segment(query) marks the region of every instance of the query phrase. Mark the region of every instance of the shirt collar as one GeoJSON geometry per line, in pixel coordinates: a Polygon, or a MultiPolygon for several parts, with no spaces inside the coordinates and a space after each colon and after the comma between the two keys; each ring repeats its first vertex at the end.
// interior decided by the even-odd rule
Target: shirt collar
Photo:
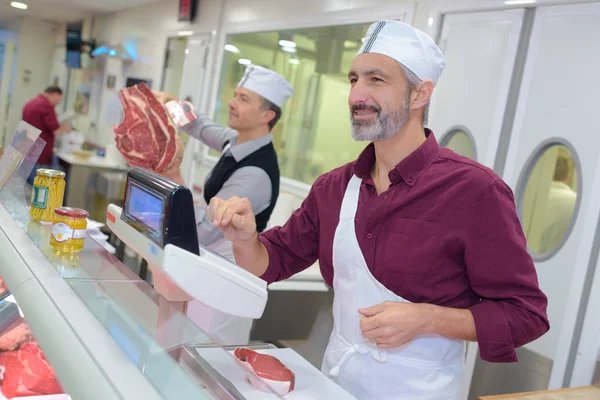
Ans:
{"type": "Polygon", "coordinates": [[[259,149],[272,142],[272,134],[268,134],[259,138],[248,141],[238,145],[237,143],[238,137],[235,137],[230,140],[230,145],[229,149],[225,153],[225,155],[230,155],[238,162],[253,153],[259,149]]]}
{"type": "MultiPolygon", "coordinates": [[[[395,168],[389,172],[389,178],[392,183],[402,180],[411,187],[415,184],[419,177],[433,162],[438,156],[440,149],[439,145],[432,130],[425,128],[426,141],[412,153],[395,166],[395,168]]],[[[354,164],[354,172],[360,179],[371,178],[371,174],[372,168],[375,162],[375,155],[374,144],[370,143],[362,152],[354,164]]]]}

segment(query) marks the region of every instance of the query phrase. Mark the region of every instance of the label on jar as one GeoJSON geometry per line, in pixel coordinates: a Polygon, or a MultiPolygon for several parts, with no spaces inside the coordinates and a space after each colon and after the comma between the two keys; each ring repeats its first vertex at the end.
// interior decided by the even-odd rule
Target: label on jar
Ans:
{"type": "Polygon", "coordinates": [[[76,229],[74,230],[73,231],[73,239],[85,239],[86,234],[86,230],[84,229],[76,229]]]}
{"type": "Polygon", "coordinates": [[[48,197],[48,193],[49,191],[47,187],[35,185],[33,187],[33,191],[31,203],[31,206],[36,208],[45,209],[47,205],[48,197]]]}
{"type": "Polygon", "coordinates": [[[62,222],[53,225],[52,230],[52,235],[57,242],[64,242],[73,238],[74,230],[66,224],[62,222]]]}

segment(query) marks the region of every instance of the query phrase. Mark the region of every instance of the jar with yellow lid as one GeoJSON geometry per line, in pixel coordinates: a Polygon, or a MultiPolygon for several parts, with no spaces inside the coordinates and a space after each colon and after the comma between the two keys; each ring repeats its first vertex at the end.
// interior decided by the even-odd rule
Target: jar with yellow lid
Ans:
{"type": "Polygon", "coordinates": [[[33,184],[33,191],[31,201],[30,214],[31,218],[37,221],[52,222],[54,218],[54,209],[62,206],[66,184],[64,179],[65,177],[65,172],[49,169],[38,169],[33,184]]]}
{"type": "Polygon", "coordinates": [[[88,212],[81,209],[66,207],[59,207],[54,210],[55,215],[53,220],[52,233],[50,240],[51,245],[56,251],[67,253],[74,253],[80,251],[84,246],[85,237],[86,233],[88,212]]]}

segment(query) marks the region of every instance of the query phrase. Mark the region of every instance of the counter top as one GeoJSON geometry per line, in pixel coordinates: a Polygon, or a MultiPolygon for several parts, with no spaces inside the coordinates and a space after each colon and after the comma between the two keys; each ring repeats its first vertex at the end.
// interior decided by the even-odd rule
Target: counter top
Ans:
{"type": "Polygon", "coordinates": [[[478,400],[600,400],[600,389],[593,386],[584,386],[586,387],[567,388],[551,390],[523,393],[479,397],[478,400]]]}
{"type": "Polygon", "coordinates": [[[89,159],[85,160],[75,157],[73,154],[60,151],[55,149],[54,154],[60,159],[72,165],[81,166],[91,168],[96,168],[113,170],[122,171],[126,171],[130,168],[126,165],[120,164],[109,160],[104,157],[101,157],[95,154],[90,157],[89,159]]]}

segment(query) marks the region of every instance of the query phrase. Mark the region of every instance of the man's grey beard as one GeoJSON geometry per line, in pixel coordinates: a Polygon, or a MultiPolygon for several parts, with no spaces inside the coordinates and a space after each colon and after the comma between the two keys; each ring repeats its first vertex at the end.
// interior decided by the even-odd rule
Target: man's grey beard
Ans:
{"type": "Polygon", "coordinates": [[[401,108],[389,114],[382,112],[380,108],[376,106],[358,105],[352,106],[350,112],[352,136],[356,141],[373,141],[387,139],[393,136],[404,127],[408,120],[409,116],[409,101],[405,101],[401,108]],[[376,111],[378,116],[376,120],[354,120],[354,112],[358,110],[364,110],[366,109],[376,111]]]}

